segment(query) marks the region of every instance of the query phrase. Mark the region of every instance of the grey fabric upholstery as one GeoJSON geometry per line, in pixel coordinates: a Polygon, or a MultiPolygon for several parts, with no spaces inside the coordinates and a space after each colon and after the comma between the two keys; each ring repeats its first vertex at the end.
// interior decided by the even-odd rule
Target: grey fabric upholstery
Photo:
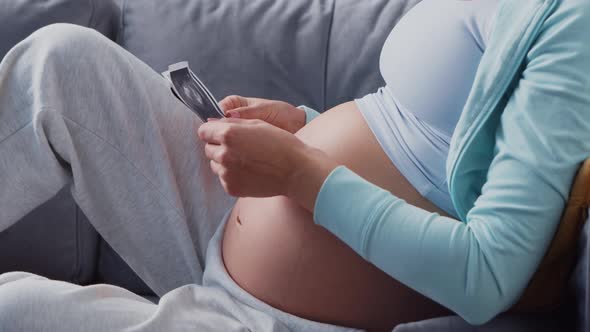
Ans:
{"type": "Polygon", "coordinates": [[[115,285],[129,290],[139,295],[150,297],[155,297],[154,293],[139,277],[120,256],[116,253],[112,247],[101,238],[99,246],[98,256],[96,270],[96,274],[94,282],[115,285]]]}
{"type": "MultiPolygon", "coordinates": [[[[0,234],[0,272],[19,270],[32,272],[53,278],[84,284],[94,281],[99,236],[79,211],[67,190],[63,190],[55,197],[6,231],[0,234]]],[[[47,0],[43,1],[29,0],[12,0],[8,1],[0,1],[0,59],[17,43],[39,28],[52,23],[64,22],[77,24],[94,28],[115,40],[119,19],[119,8],[110,0],[47,0]]]]}
{"type": "Polygon", "coordinates": [[[158,71],[166,69],[168,64],[187,59],[218,98],[232,94],[280,99],[296,104],[306,104],[321,111],[341,103],[374,91],[383,84],[378,65],[381,47],[391,29],[403,14],[421,0],[386,1],[326,0],[276,1],[272,0],[240,1],[208,0],[172,0],[165,3],[153,0],[140,2],[122,0],[123,12],[123,23],[120,33],[120,44],[158,71]]]}
{"type": "Polygon", "coordinates": [[[193,69],[209,87],[218,99],[230,93],[279,99],[297,104],[304,103],[317,108],[323,108],[324,90],[324,79],[328,36],[331,22],[331,12],[335,0],[316,1],[312,0],[284,1],[268,0],[170,0],[166,1],[151,0],[147,1],[124,1],[120,44],[158,71],[163,71],[170,63],[188,59],[193,69]]]}
{"type": "Polygon", "coordinates": [[[39,28],[52,23],[71,23],[94,28],[109,37],[114,37],[118,27],[118,7],[110,0],[47,0],[43,1],[25,0],[0,1],[0,58],[17,43],[39,28]]]}
{"type": "Polygon", "coordinates": [[[99,237],[92,226],[79,218],[79,212],[73,200],[67,190],[63,190],[51,200],[31,213],[22,220],[0,234],[0,273],[12,271],[24,271],[37,273],[54,279],[65,280],[77,283],[87,283],[94,280],[96,256],[99,237]]]}

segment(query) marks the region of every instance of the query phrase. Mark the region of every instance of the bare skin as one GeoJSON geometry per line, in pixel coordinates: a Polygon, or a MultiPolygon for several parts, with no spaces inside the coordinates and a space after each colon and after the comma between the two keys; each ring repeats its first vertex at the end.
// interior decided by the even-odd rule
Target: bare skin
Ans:
{"type": "MultiPolygon", "coordinates": [[[[349,247],[323,228],[315,225],[310,210],[285,195],[266,198],[240,198],[234,208],[223,238],[223,257],[227,270],[236,283],[254,296],[278,309],[312,320],[345,326],[374,330],[390,330],[397,324],[451,314],[448,310],[403,285],[360,257],[349,247]]],[[[296,136],[306,144],[321,150],[338,163],[346,166],[369,181],[389,191],[413,205],[445,215],[445,213],[421,196],[399,172],[390,161],[371,132],[353,101],[333,108],[296,132],[296,136]]]]}

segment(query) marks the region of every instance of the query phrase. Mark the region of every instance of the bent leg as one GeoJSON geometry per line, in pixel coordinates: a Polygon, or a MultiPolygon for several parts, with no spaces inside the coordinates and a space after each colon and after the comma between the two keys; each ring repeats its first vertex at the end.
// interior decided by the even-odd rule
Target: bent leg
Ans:
{"type": "Polygon", "coordinates": [[[109,285],[80,286],[64,282],[51,280],[28,273],[15,272],[0,275],[0,330],[17,332],[58,331],[68,332],[87,331],[158,331],[221,331],[225,332],[240,331],[288,331],[285,327],[267,314],[256,310],[237,301],[228,294],[223,288],[188,285],[174,290],[165,295],[157,305],[122,288],[109,285]]]}
{"type": "Polygon", "coordinates": [[[97,230],[143,280],[159,295],[186,283],[200,283],[207,243],[233,200],[224,193],[203,154],[203,144],[195,137],[200,120],[174,98],[164,80],[146,65],[98,33],[86,28],[60,24],[41,29],[19,44],[7,54],[0,67],[0,232],[67,185],[71,185],[73,197],[97,230]]]}
{"type": "Polygon", "coordinates": [[[18,272],[0,274],[0,330],[6,331],[122,331],[126,329],[137,328],[147,320],[157,309],[156,305],[124,289],[108,285],[99,285],[83,287],[65,282],[50,280],[33,274],[18,272]]]}

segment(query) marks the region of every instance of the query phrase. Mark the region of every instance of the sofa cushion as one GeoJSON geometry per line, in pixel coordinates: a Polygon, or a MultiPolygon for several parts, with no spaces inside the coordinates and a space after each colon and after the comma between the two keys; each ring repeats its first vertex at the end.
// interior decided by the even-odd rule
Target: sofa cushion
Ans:
{"type": "Polygon", "coordinates": [[[98,241],[98,235],[90,224],[80,219],[77,208],[68,191],[64,189],[52,199],[0,234],[0,273],[15,271],[24,271],[38,274],[52,279],[63,280],[75,283],[86,284],[94,280],[98,241]]]}
{"type": "Polygon", "coordinates": [[[218,99],[230,94],[237,94],[278,99],[297,104],[304,104],[321,109],[324,101],[324,79],[326,68],[327,43],[334,0],[319,1],[315,0],[282,1],[270,0],[156,0],[132,1],[123,1],[122,12],[122,24],[119,43],[159,72],[165,70],[169,64],[187,59],[191,67],[218,99]]]}
{"type": "Polygon", "coordinates": [[[118,286],[126,289],[136,294],[146,297],[155,297],[155,294],[145,283],[129,266],[111,246],[103,239],[100,240],[95,282],[98,283],[104,283],[118,286]]]}
{"type": "Polygon", "coordinates": [[[160,72],[173,62],[187,60],[219,99],[230,93],[279,99],[296,104],[306,104],[320,111],[377,90],[383,83],[379,70],[379,57],[383,43],[392,28],[404,14],[421,0],[373,0],[369,2],[353,0],[312,0],[290,1],[260,0],[173,0],[165,2],[155,0],[137,1],[122,0],[123,15],[120,44],[160,72]]]}
{"type": "Polygon", "coordinates": [[[93,28],[114,39],[117,31],[119,18],[118,7],[110,0],[92,0],[88,1],[72,0],[47,0],[43,1],[29,0],[0,1],[0,59],[17,43],[39,28],[52,23],[71,23],[93,28]]]}
{"type": "MultiPolygon", "coordinates": [[[[52,199],[0,234],[0,273],[17,270],[31,272],[56,279],[85,284],[94,281],[98,243],[98,235],[76,206],[68,190],[64,189],[52,199]]],[[[0,1],[0,60],[16,44],[40,27],[53,23],[72,23],[94,28],[112,39],[116,39],[116,34],[119,18],[119,8],[110,0],[12,0],[8,1],[0,1]]]]}

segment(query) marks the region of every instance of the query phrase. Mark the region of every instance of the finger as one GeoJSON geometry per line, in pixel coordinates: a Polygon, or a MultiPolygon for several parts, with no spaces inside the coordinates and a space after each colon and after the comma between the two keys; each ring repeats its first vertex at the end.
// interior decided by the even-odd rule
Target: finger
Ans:
{"type": "Polygon", "coordinates": [[[220,120],[218,121],[211,121],[201,124],[197,132],[199,138],[203,141],[207,143],[215,144],[219,145],[223,143],[227,134],[229,123],[220,120]]]}
{"type": "Polygon", "coordinates": [[[228,143],[228,137],[236,137],[236,135],[240,135],[241,128],[248,126],[255,125],[259,120],[228,118],[224,118],[215,121],[211,121],[201,124],[197,132],[199,138],[204,142],[214,144],[220,145],[228,143]]]}
{"type": "Polygon", "coordinates": [[[225,98],[221,101],[219,102],[219,106],[221,107],[224,112],[241,107],[244,107],[248,105],[248,101],[247,98],[240,96],[236,95],[232,95],[225,98]]]}
{"type": "Polygon", "coordinates": [[[215,121],[218,121],[223,123],[230,124],[246,125],[252,123],[254,119],[231,118],[227,117],[227,118],[216,119],[215,121]]]}
{"type": "Polygon", "coordinates": [[[239,112],[234,109],[235,110],[231,110],[225,113],[226,116],[230,118],[241,118],[241,116],[239,112]]]}
{"type": "Polygon", "coordinates": [[[248,107],[243,107],[237,108],[227,112],[226,115],[231,118],[255,119],[264,119],[268,113],[265,109],[258,107],[246,106],[248,107]]]}
{"type": "Polygon", "coordinates": [[[228,110],[233,109],[240,106],[235,106],[236,103],[235,102],[236,99],[239,99],[239,96],[232,95],[226,97],[219,102],[219,105],[220,107],[224,112],[228,110]]]}
{"type": "Polygon", "coordinates": [[[210,161],[210,166],[214,174],[218,175],[216,176],[221,176],[222,173],[223,175],[223,166],[213,160],[210,161]]]}
{"type": "Polygon", "coordinates": [[[220,145],[210,144],[206,144],[204,150],[204,152],[207,158],[214,161],[219,162],[220,162],[220,156],[222,147],[220,145]]]}

